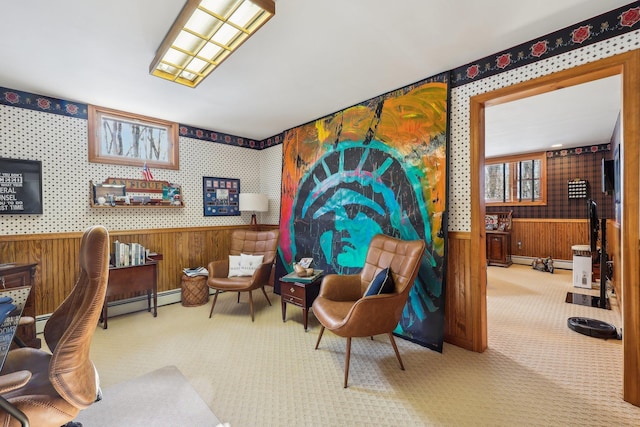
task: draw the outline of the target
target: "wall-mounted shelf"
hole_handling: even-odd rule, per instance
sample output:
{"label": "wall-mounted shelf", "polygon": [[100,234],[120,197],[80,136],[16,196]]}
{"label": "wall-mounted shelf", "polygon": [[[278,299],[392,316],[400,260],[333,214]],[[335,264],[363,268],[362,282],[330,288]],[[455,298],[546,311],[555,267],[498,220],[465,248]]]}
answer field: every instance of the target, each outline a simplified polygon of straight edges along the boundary
{"label": "wall-mounted shelf", "polygon": [[139,204],[128,204],[130,205],[122,204],[116,204],[115,206],[107,205],[98,205],[91,203],[91,208],[101,209],[102,208],[106,209],[121,208],[185,208],[184,204],[180,205],[172,205],[150,204],[145,204],[147,205]]}
{"label": "wall-mounted shelf", "polygon": [[183,201],[181,187],[164,181],[150,181],[131,179],[113,178],[109,178],[104,183],[94,184],[92,180],[89,183],[89,190],[90,208],[97,208],[111,209],[115,208],[182,208],[185,206]]}

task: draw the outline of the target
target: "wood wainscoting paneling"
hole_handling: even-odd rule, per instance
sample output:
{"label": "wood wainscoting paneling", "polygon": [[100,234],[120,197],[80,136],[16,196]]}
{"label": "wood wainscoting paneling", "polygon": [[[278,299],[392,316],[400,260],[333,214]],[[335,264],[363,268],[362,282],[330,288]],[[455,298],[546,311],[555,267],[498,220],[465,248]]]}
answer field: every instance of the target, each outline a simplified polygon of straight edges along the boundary
{"label": "wood wainscoting paneling", "polygon": [[[10,235],[0,236],[0,263],[37,263],[36,276],[36,315],[48,314],[54,311],[70,292],[75,283],[79,269],[78,253],[82,232],[64,233],[29,235]],[[236,229],[246,229],[248,226],[228,226],[226,227],[202,227],[171,229],[156,229],[125,231],[110,231],[110,244],[117,240],[126,243],[137,242],[154,252],[160,253],[163,257],[158,266],[158,292],[180,289],[183,268],[187,267],[206,266],[212,260],[223,259],[228,256],[230,237],[231,232]],[[137,296],[137,294],[129,294],[117,298],[127,298]],[[270,226],[260,226],[265,229],[274,228]]]}
{"label": "wood wainscoting paneling", "polygon": [[470,234],[462,232],[449,232],[448,237],[448,248],[446,280],[445,315],[445,325],[444,338],[446,342],[472,351],[474,345],[471,325],[473,325],[471,297],[472,293],[470,289],[473,285],[471,279],[471,257],[472,251]]}
{"label": "wood wainscoting paneling", "polygon": [[538,257],[545,258],[549,256],[553,259],[566,260],[572,260],[573,254],[571,247],[575,245],[589,245],[589,228],[587,219],[534,219],[514,218],[511,239],[512,255],[530,257]]}

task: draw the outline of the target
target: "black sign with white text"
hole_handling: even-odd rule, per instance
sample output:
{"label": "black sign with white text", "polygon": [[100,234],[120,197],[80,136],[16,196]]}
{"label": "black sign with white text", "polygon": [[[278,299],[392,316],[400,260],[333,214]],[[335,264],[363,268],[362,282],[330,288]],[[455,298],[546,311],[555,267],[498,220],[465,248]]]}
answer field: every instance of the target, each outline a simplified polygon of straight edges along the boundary
{"label": "black sign with white text", "polygon": [[6,159],[0,158],[0,214],[42,214],[41,162],[37,161],[14,159]]}

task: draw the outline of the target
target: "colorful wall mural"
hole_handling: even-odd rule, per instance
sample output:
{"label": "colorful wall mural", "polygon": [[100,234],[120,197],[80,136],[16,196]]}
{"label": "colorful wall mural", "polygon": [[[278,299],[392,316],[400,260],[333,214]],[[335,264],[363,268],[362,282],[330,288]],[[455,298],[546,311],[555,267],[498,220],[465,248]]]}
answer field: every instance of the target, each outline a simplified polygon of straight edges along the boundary
{"label": "colorful wall mural", "polygon": [[[363,265],[370,240],[375,234],[380,233],[407,240],[421,239],[427,241],[427,251],[395,334],[438,351],[442,350],[444,327],[444,275],[446,222],[448,79],[445,73],[369,100],[284,133],[282,188],[280,223],[280,244],[276,270],[279,277],[292,271],[292,264],[305,257],[313,257],[314,267],[327,273],[356,274]],[[279,282],[274,289],[279,294]]]}

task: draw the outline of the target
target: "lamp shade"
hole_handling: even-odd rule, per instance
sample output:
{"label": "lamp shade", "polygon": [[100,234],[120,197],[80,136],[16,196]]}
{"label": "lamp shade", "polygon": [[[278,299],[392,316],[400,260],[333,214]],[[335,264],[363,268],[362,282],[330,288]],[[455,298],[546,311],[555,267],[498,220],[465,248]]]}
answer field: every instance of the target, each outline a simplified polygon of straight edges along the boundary
{"label": "lamp shade", "polygon": [[265,194],[253,193],[241,193],[239,196],[239,211],[268,212],[268,199]]}

